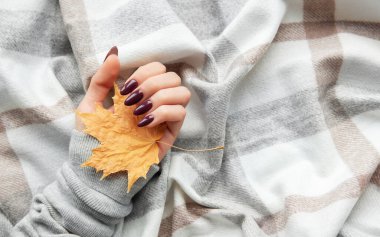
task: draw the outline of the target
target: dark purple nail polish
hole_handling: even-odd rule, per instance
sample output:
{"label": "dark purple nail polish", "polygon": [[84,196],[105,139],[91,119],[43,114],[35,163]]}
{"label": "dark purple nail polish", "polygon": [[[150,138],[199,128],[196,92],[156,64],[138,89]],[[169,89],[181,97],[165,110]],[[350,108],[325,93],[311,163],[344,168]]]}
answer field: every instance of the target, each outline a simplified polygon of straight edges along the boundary
{"label": "dark purple nail polish", "polygon": [[152,102],[149,100],[147,100],[144,102],[135,109],[133,113],[137,116],[138,115],[144,114],[145,113],[151,109],[152,107]]}
{"label": "dark purple nail polish", "polygon": [[110,55],[115,54],[113,55],[118,55],[118,48],[115,46],[113,46],[109,51],[104,60],[105,62],[106,60]]}
{"label": "dark purple nail polish", "polygon": [[126,95],[128,94],[134,90],[138,87],[138,84],[136,80],[135,79],[131,79],[133,80],[128,81],[123,87],[120,92],[121,95]]}
{"label": "dark purple nail polish", "polygon": [[153,115],[148,115],[146,116],[139,122],[137,126],[139,127],[143,127],[151,123],[154,119]]}
{"label": "dark purple nail polish", "polygon": [[144,95],[143,94],[140,90],[138,90],[129,95],[129,97],[125,100],[124,104],[128,106],[129,106],[133,105],[137,103],[142,99]]}

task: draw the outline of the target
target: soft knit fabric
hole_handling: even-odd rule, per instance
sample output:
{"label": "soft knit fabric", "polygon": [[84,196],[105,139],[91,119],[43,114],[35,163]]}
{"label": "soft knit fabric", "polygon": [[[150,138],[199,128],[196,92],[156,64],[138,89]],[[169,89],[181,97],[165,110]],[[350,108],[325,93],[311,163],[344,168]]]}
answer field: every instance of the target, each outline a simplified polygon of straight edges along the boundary
{"label": "soft knit fabric", "polygon": [[34,197],[30,211],[14,228],[12,235],[17,236],[33,236],[56,235],[73,233],[77,236],[113,236],[116,225],[121,223],[126,216],[130,213],[133,207],[131,200],[134,195],[144,186],[159,169],[157,165],[152,166],[147,175],[147,179],[141,178],[137,181],[129,193],[127,192],[128,180],[126,175],[122,173],[115,174],[106,179],[100,181],[101,173],[96,173],[94,168],[80,168],[80,166],[91,154],[92,149],[100,144],[94,137],[73,130],[70,146],[70,157],[68,162],[64,163],[62,169],[58,172],[57,181],[49,185],[40,193]]}
{"label": "soft knit fabric", "polygon": [[[380,0],[372,0],[86,0],[0,0],[0,202],[0,235],[8,236],[12,228],[46,232],[83,234],[143,237],[162,236],[212,236],[223,237],[238,236],[323,237],[380,236],[380,82]],[[102,63],[109,49],[117,45],[122,69],[118,83],[122,84],[137,67],[158,60],[180,75],[183,83],[192,93],[185,120],[175,145],[190,149],[209,148],[224,145],[226,149],[209,152],[186,152],[174,149],[160,164],[160,170],[132,199],[118,188],[127,181],[122,177],[100,182],[89,169],[82,170],[68,159],[70,138],[74,123],[74,110],[83,96],[93,75]],[[81,142],[78,146],[79,153],[88,146]]]}

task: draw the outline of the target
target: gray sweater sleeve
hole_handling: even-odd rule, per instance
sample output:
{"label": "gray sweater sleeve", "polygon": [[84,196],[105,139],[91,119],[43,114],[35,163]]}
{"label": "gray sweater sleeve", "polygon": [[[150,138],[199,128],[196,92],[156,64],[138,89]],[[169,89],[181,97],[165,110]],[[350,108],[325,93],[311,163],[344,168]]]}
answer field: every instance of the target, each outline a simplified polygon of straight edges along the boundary
{"label": "gray sweater sleeve", "polygon": [[132,210],[132,206],[131,199],[148,181],[159,169],[158,165],[153,165],[149,171],[146,179],[140,178],[133,186],[130,192],[127,194],[127,184],[128,182],[126,173],[120,173],[112,175],[100,181],[101,172],[96,173],[94,169],[89,167],[81,168],[80,166],[91,154],[92,149],[99,145],[98,141],[90,136],[74,130],[72,134],[70,145],[69,159],[58,172],[56,181],[47,186],[41,193],[37,194],[34,198],[29,212],[13,229],[12,236],[42,236],[46,235],[51,236],[58,235],[64,237],[66,233],[70,236],[100,236],[104,237],[113,235],[116,224],[121,222]]}

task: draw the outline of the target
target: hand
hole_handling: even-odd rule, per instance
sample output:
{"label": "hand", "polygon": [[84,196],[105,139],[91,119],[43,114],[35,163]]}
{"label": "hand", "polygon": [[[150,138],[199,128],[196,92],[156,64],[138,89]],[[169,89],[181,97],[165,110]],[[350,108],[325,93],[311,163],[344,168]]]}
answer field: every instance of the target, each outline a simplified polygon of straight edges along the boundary
{"label": "hand", "polygon": [[[139,123],[138,126],[154,127],[162,123],[166,123],[166,130],[163,136],[160,140],[163,143],[158,143],[159,149],[159,159],[161,160],[167,152],[170,146],[165,144],[173,144],[183,123],[186,113],[185,107],[190,100],[191,94],[189,90],[185,87],[181,86],[181,79],[175,72],[166,72],[166,67],[162,64],[158,62],[153,62],[140,67],[132,74],[120,91],[124,95],[129,95],[125,102],[126,106],[138,105],[134,112],[135,115],[146,115]],[[117,55],[117,49],[113,48],[115,53],[109,55],[103,64],[93,77],[87,92],[84,98],[78,107],[78,111],[89,113],[94,112],[96,103],[102,103],[111,89],[120,72],[120,64]],[[76,126],[77,130],[82,130],[84,126],[78,117],[76,119]]]}

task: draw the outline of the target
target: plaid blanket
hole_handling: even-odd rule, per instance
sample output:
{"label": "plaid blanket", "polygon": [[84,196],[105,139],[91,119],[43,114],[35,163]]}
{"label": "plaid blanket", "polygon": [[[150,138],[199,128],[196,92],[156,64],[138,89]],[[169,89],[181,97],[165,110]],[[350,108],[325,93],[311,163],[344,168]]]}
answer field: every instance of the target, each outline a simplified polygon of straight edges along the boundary
{"label": "plaid blanket", "polygon": [[23,1],[1,0],[0,11],[0,228],[4,235],[28,212],[33,196],[56,179],[55,174],[67,159],[71,131],[74,125],[73,110],[82,98],[91,78],[112,46],[117,45],[123,71],[120,82],[139,66],[152,61],[160,61],[179,74],[192,93],[186,120],[175,145],[192,149],[224,145],[226,150],[203,153],[190,153],[173,149],[161,164],[161,174],[153,178],[133,199],[134,209],[114,231],[116,236],[380,236],[380,79],[380,2],[376,0],[271,0],[201,1],[159,0],[101,1],[97,0]]}

